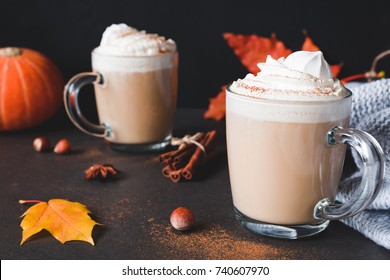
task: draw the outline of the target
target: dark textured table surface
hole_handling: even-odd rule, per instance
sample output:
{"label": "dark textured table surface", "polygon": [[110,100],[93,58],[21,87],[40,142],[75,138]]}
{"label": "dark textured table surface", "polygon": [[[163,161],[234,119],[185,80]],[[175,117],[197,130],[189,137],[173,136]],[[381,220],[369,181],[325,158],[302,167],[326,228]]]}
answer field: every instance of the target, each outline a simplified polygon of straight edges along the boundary
{"label": "dark textured table surface", "polygon": [[[314,237],[292,241],[275,239],[255,235],[240,226],[236,221],[233,215],[224,138],[224,122],[209,121],[202,118],[203,110],[181,109],[177,111],[174,136],[182,136],[188,133],[217,129],[223,138],[218,148],[220,153],[209,165],[207,171],[194,181],[174,183],[161,175],[161,165],[158,161],[158,154],[124,154],[113,151],[101,140],[84,134],[70,125],[67,119],[22,132],[0,134],[0,198],[1,232],[0,245],[1,259],[206,259],[390,259],[390,251],[379,246],[356,231],[338,222],[332,222],[326,231]],[[31,238],[20,247],[22,230],[20,226],[21,216],[30,205],[22,205],[17,202],[21,199],[36,199],[46,201],[53,198],[61,198],[82,203],[88,207],[96,220],[104,225],[94,227],[93,234],[95,247],[85,242],[72,241],[62,245],[48,233],[44,231]],[[62,156],[51,153],[36,153],[32,147],[33,138],[41,135],[47,136],[53,143],[62,138],[68,138],[73,145],[72,154]],[[177,232],[171,228],[169,220],[170,213],[178,206],[188,206],[194,213],[199,224],[191,231],[184,233]],[[95,163],[110,163],[123,172],[116,180],[105,182],[85,181],[83,170]]]}

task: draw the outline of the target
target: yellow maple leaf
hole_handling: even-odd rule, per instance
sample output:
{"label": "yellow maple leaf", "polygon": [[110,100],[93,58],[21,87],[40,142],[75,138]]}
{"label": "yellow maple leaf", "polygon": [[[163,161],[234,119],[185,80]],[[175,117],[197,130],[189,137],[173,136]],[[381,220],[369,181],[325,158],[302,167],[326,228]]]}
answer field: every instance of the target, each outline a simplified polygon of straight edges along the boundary
{"label": "yellow maple leaf", "polygon": [[80,241],[84,241],[94,245],[94,242],[91,235],[93,227],[100,224],[91,219],[91,217],[87,214],[91,213],[86,206],[77,202],[72,202],[62,199],[50,199],[47,203],[42,201],[18,201],[23,204],[29,202],[39,202],[31,207],[20,217],[24,217],[20,225],[23,229],[22,238],[20,245],[22,245],[28,238],[44,229],[48,231],[59,241],[63,244],[68,241],[76,240]]}

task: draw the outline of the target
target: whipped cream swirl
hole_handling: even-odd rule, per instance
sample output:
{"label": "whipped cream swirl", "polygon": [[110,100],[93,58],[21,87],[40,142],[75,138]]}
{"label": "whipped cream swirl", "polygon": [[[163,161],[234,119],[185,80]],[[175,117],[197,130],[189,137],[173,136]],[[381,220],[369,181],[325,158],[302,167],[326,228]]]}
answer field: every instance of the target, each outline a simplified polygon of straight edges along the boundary
{"label": "whipped cream swirl", "polygon": [[306,100],[308,101],[336,99],[348,95],[347,91],[339,80],[333,77],[330,67],[324,58],[322,52],[297,51],[291,54],[286,58],[274,59],[270,56],[268,56],[265,63],[259,63],[258,66],[261,70],[257,75],[249,74],[243,79],[239,79],[230,85],[230,91],[238,94],[255,98],[279,100]]}
{"label": "whipped cream swirl", "polygon": [[151,56],[166,53],[172,53],[176,51],[176,44],[173,40],[154,34],[146,33],[146,31],[140,31],[123,23],[121,24],[112,24],[111,26],[107,27],[102,36],[100,46],[94,50],[96,53],[108,55],[123,56]]}

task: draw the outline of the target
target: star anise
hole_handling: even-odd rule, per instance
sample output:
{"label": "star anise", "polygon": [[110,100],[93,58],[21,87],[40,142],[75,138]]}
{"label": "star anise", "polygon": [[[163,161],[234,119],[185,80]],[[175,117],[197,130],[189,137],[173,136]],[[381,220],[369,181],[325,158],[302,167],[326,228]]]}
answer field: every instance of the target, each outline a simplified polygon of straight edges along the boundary
{"label": "star anise", "polygon": [[101,180],[105,180],[114,176],[121,172],[119,171],[112,166],[114,165],[108,164],[93,164],[93,165],[84,171],[86,175],[85,178],[87,180],[93,180],[97,179]]}

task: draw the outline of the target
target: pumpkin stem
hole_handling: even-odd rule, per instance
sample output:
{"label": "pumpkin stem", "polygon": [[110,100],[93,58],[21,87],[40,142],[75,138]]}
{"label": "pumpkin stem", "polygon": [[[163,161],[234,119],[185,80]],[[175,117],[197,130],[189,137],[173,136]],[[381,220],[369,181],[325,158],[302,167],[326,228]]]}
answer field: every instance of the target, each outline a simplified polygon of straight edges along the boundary
{"label": "pumpkin stem", "polygon": [[18,201],[20,204],[33,203],[39,203],[44,201],[36,200],[20,200]]}
{"label": "pumpkin stem", "polygon": [[0,48],[0,56],[4,56],[9,57],[14,56],[18,56],[22,54],[22,49],[21,49],[17,47],[7,47],[5,48]]}

